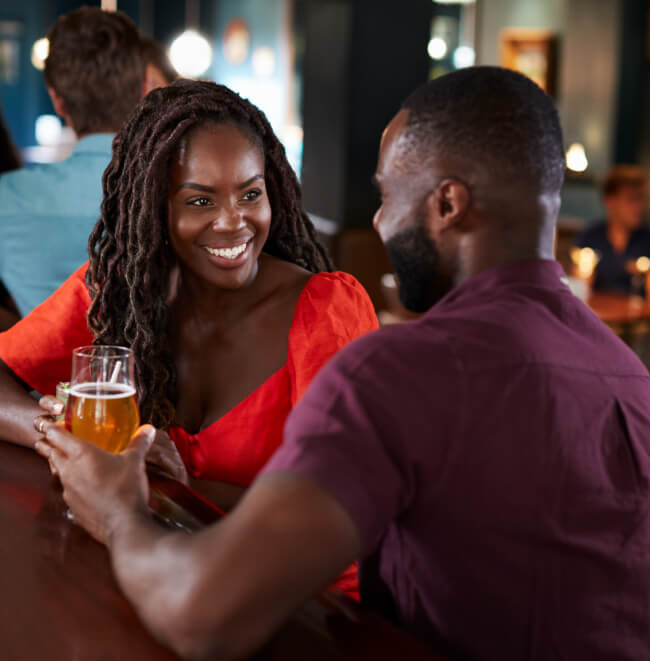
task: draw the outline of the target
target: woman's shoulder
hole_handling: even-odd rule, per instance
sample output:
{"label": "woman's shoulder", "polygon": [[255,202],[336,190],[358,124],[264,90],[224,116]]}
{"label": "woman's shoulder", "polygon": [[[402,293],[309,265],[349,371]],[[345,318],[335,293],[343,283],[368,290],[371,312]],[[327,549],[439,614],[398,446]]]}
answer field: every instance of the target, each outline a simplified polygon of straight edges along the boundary
{"label": "woman's shoulder", "polygon": [[354,338],[377,327],[377,320],[373,304],[364,288],[354,276],[340,271],[313,274],[304,287],[299,298],[294,317],[292,332],[303,328],[313,336]]}

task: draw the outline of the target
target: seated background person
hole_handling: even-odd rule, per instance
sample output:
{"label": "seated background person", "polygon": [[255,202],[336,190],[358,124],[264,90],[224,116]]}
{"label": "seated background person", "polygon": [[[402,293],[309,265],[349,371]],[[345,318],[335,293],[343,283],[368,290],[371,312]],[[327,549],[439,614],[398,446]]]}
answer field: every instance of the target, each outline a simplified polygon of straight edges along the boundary
{"label": "seated background person", "polygon": [[50,48],[44,71],[46,84],[56,113],[66,121],[80,138],[70,157],[63,161],[8,173],[0,177],[0,277],[14,300],[21,316],[26,315],[55,291],[71,273],[87,260],[88,237],[99,216],[102,174],[110,161],[112,138],[143,96],[145,66],[142,58],[140,39],[134,23],[123,13],[102,11],[98,8],[83,7],[59,18],[48,33]]}
{"label": "seated background person", "polygon": [[553,259],[554,237],[565,165],[562,134],[555,105],[533,82],[512,71],[478,67],[437,78],[411,96],[383,134],[376,177],[383,201],[374,221],[397,273],[403,304],[424,316],[416,322],[382,329],[349,345],[323,369],[290,417],[283,444],[235,510],[221,522],[189,537],[162,530],[148,513],[144,458],[156,432],[147,427],[122,455],[110,455],[39,417],[34,425],[48,436],[36,445],[61,477],[65,497],[79,523],[108,545],[117,579],[144,622],[157,636],[190,658],[240,659],[264,642],[303,601],[319,590],[355,558],[362,558],[361,585],[363,603],[380,609],[450,659],[637,661],[648,657],[650,641],[650,374],[637,358],[563,283],[563,268]]}
{"label": "seated background person", "polygon": [[641,168],[627,165],[618,165],[611,169],[603,183],[603,200],[607,215],[607,219],[588,228],[576,240],[576,246],[592,248],[599,253],[600,259],[596,269],[594,284],[594,290],[631,293],[631,277],[627,263],[635,260],[642,256],[650,257],[650,227],[643,225],[646,206],[646,174]]}

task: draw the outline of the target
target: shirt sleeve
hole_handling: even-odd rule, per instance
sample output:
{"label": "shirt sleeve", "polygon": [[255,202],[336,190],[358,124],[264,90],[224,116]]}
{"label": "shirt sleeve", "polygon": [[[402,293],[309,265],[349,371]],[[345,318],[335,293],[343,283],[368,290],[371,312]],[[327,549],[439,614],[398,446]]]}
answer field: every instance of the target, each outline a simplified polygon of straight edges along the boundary
{"label": "shirt sleeve", "polygon": [[290,332],[288,366],[292,387],[291,402],[293,407],[300,400],[317,373],[341,349],[352,341],[379,327],[373,304],[362,285],[351,275],[341,272],[316,274],[311,278],[300,297]]}
{"label": "shirt sleeve", "polygon": [[85,281],[87,263],[69,277],[67,281],[51,296],[24,318],[7,331],[0,334],[0,358],[14,373],[31,387],[42,394],[54,394],[57,382],[70,380],[72,351],[76,347],[91,344],[93,337],[88,327],[86,317],[90,302],[90,297]]}
{"label": "shirt sleeve", "polygon": [[415,485],[408,449],[401,445],[395,431],[395,415],[385,399],[390,389],[387,380],[373,378],[374,371],[365,368],[375,362],[373,352],[365,350],[367,340],[363,339],[341,352],[319,375],[289,418],[285,431],[284,442],[261,473],[288,472],[310,478],[338,500],[356,524],[362,537],[364,555],[374,551],[391,521],[407,508],[413,497]]}

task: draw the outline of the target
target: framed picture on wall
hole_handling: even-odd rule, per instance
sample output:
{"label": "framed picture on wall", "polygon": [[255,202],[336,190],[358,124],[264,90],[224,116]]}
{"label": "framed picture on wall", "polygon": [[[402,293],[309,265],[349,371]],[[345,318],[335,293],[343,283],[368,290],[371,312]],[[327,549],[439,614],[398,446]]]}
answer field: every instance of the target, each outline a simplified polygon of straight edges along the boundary
{"label": "framed picture on wall", "polygon": [[526,75],[552,96],[556,96],[557,44],[557,38],[555,34],[547,30],[523,28],[504,28],[500,34],[500,62],[502,66],[517,71]]}
{"label": "framed picture on wall", "polygon": [[18,80],[20,68],[20,41],[23,31],[23,23],[16,21],[0,20],[0,84],[15,84]]}

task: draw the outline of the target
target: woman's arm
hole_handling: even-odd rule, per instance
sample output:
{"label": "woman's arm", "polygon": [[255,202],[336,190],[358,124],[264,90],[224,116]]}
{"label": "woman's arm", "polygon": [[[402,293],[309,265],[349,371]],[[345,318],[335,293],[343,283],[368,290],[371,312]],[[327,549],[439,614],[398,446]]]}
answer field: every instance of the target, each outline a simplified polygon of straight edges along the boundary
{"label": "woman's arm", "polygon": [[44,412],[30,395],[28,388],[11,370],[11,369],[0,360],[0,439],[28,447],[33,448],[34,444],[41,436],[34,428],[33,420]]}

